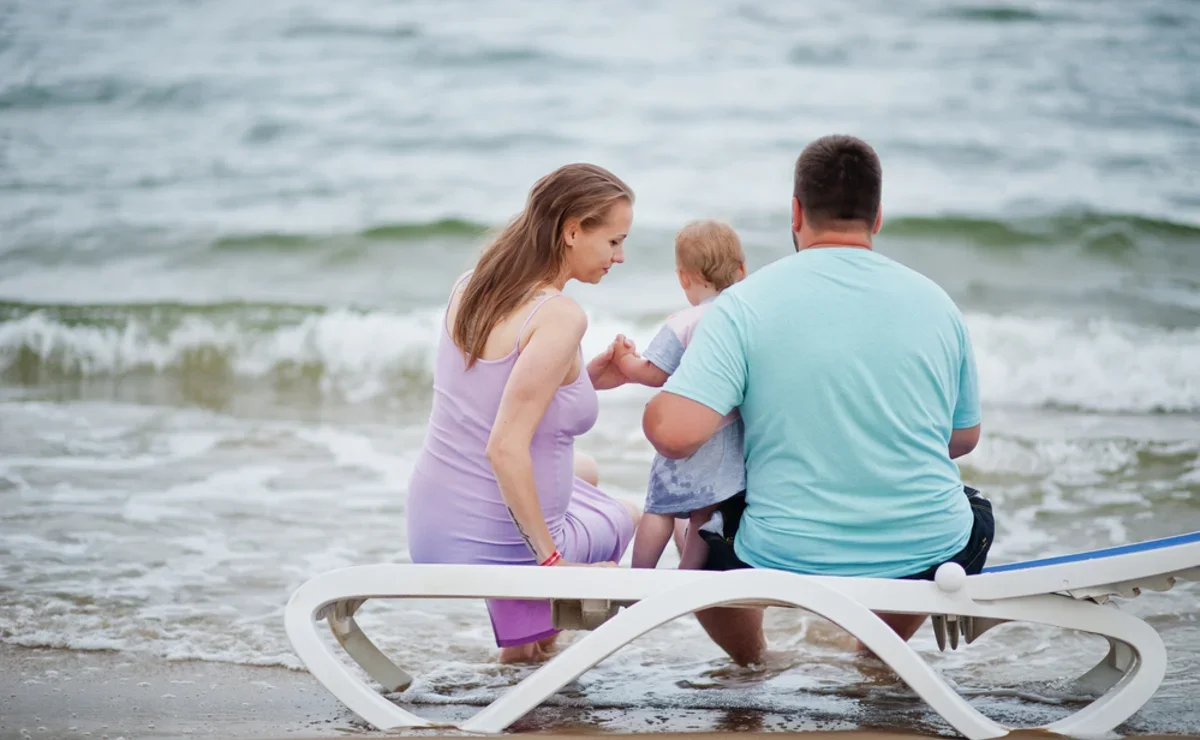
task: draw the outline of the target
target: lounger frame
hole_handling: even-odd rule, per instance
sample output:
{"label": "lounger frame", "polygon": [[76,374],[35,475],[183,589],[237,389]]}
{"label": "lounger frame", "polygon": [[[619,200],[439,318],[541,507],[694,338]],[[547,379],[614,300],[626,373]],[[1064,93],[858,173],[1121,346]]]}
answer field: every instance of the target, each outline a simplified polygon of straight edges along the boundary
{"label": "lounger frame", "polygon": [[[1039,729],[1076,737],[1106,734],[1141,708],[1153,695],[1164,678],[1168,660],[1161,638],[1146,621],[1116,608],[1110,598],[1136,596],[1142,589],[1167,590],[1179,579],[1200,580],[1200,533],[1141,544],[1134,549],[1112,548],[1071,557],[1003,566],[969,577],[955,564],[942,565],[934,582],[807,576],[768,570],[744,570],[719,573],[669,570],[539,568],[505,566],[377,564],[338,569],[316,576],[295,590],[285,612],[286,630],[295,651],[316,678],[354,712],[379,730],[447,726],[474,733],[497,734],[571,681],[641,635],[672,620],[712,606],[770,606],[802,608],[834,622],[868,646],[957,731],[973,740],[1001,737],[1014,730],[983,715],[945,683],[920,654],[894,634],[874,611],[931,615],[939,647],[971,643],[990,628],[1009,621],[1033,622],[1099,635],[1109,640],[1109,655],[1079,679],[1098,698],[1072,714]],[[466,721],[449,725],[432,723],[391,702],[340,659],[317,631],[325,620],[341,647],[387,693],[404,690],[413,679],[379,650],[357,624],[353,614],[369,599],[432,599],[508,598],[552,600],[558,626],[591,630]]]}

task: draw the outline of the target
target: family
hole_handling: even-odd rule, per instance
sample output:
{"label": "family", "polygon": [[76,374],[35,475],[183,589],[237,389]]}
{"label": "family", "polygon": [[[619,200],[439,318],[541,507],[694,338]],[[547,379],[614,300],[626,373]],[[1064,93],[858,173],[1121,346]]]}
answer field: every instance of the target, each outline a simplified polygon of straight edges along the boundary
{"label": "family", "polygon": [[[622,335],[589,362],[581,351],[587,320],[584,310],[561,291],[570,280],[597,284],[623,257],[635,196],[621,179],[594,164],[571,164],[549,173],[532,187],[524,210],[504,228],[450,293],[437,352],[428,432],[411,478],[407,514],[410,555],[418,563],[616,566],[632,543],[632,566],[654,568],[672,539],[680,549],[680,567],[700,569],[770,568],[805,574],[931,579],[939,565],[953,560],[973,575],[983,568],[995,532],[991,503],[963,482],[954,459],[973,451],[980,436],[981,413],[974,355],[963,316],[935,282],[871,249],[881,223],[882,168],[876,152],[861,139],[836,134],[809,143],[796,162],[790,210],[794,253],[747,275],[740,239],[730,225],[708,220],[689,223],[675,236],[676,273],[689,307],[673,314],[643,352]],[[600,491],[595,461],[574,451],[574,439],[591,429],[598,416],[597,392],[629,383],[661,388],[644,410],[643,431],[655,450],[644,510]],[[556,636],[548,601],[491,600],[487,606],[502,662],[541,660],[552,650]],[[738,664],[759,663],[766,649],[761,609],[713,608],[696,613],[707,634]],[[896,633],[908,640],[925,620],[923,615],[880,614]]]}

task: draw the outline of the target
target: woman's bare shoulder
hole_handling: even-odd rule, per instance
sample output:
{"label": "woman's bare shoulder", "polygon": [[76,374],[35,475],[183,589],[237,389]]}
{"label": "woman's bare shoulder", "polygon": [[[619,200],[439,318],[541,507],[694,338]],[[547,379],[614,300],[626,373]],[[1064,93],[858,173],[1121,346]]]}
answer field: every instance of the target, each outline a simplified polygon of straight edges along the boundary
{"label": "woman's bare shoulder", "polygon": [[475,270],[471,269],[464,272],[455,278],[450,296],[451,303],[456,301],[464,292],[469,282],[469,278]]}
{"label": "woman's bare shoulder", "polygon": [[544,326],[554,326],[578,331],[581,335],[586,330],[588,323],[587,314],[579,303],[564,293],[556,291],[545,291],[542,295],[533,297],[535,304],[544,301],[537,309],[531,324],[534,329]]}
{"label": "woman's bare shoulder", "polygon": [[447,314],[452,317],[457,314],[458,305],[466,288],[468,281],[468,277],[472,274],[473,269],[460,274],[455,280],[451,292],[447,301]]}

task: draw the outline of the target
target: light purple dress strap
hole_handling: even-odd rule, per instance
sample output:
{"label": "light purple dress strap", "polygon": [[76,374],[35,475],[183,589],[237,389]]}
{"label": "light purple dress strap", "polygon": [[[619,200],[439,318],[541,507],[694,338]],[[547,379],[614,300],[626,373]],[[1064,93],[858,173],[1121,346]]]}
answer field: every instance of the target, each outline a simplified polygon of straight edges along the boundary
{"label": "light purple dress strap", "polygon": [[469,270],[461,276],[455,283],[451,291],[451,301],[454,295],[456,295],[463,286],[469,279],[475,270]]}
{"label": "light purple dress strap", "polygon": [[548,301],[556,297],[563,295],[562,293],[554,293],[544,297],[536,303],[523,322],[518,331],[515,343],[515,347],[514,351],[520,350],[521,337],[533,317],[542,306]]}

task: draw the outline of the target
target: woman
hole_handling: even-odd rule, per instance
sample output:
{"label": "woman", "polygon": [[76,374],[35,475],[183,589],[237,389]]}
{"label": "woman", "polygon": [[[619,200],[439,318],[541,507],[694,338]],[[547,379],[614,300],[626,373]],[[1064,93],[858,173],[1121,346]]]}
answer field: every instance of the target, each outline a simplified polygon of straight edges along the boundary
{"label": "woman", "polygon": [[[505,228],[483,254],[474,270],[459,280],[450,297],[436,359],[433,406],[425,442],[409,483],[408,536],[412,561],[420,563],[529,564],[556,566],[617,562],[631,541],[641,511],[609,497],[586,480],[575,475],[574,438],[592,428],[597,416],[597,392],[626,382],[613,360],[616,343],[585,365],[580,346],[588,321],[581,307],[561,292],[570,279],[597,284],[615,263],[623,262],[623,244],[630,227],[634,197],[629,187],[610,172],[590,164],[569,164],[549,174],[533,185],[524,211]],[[548,601],[489,600],[488,607],[502,663],[543,659],[555,640]]]}

